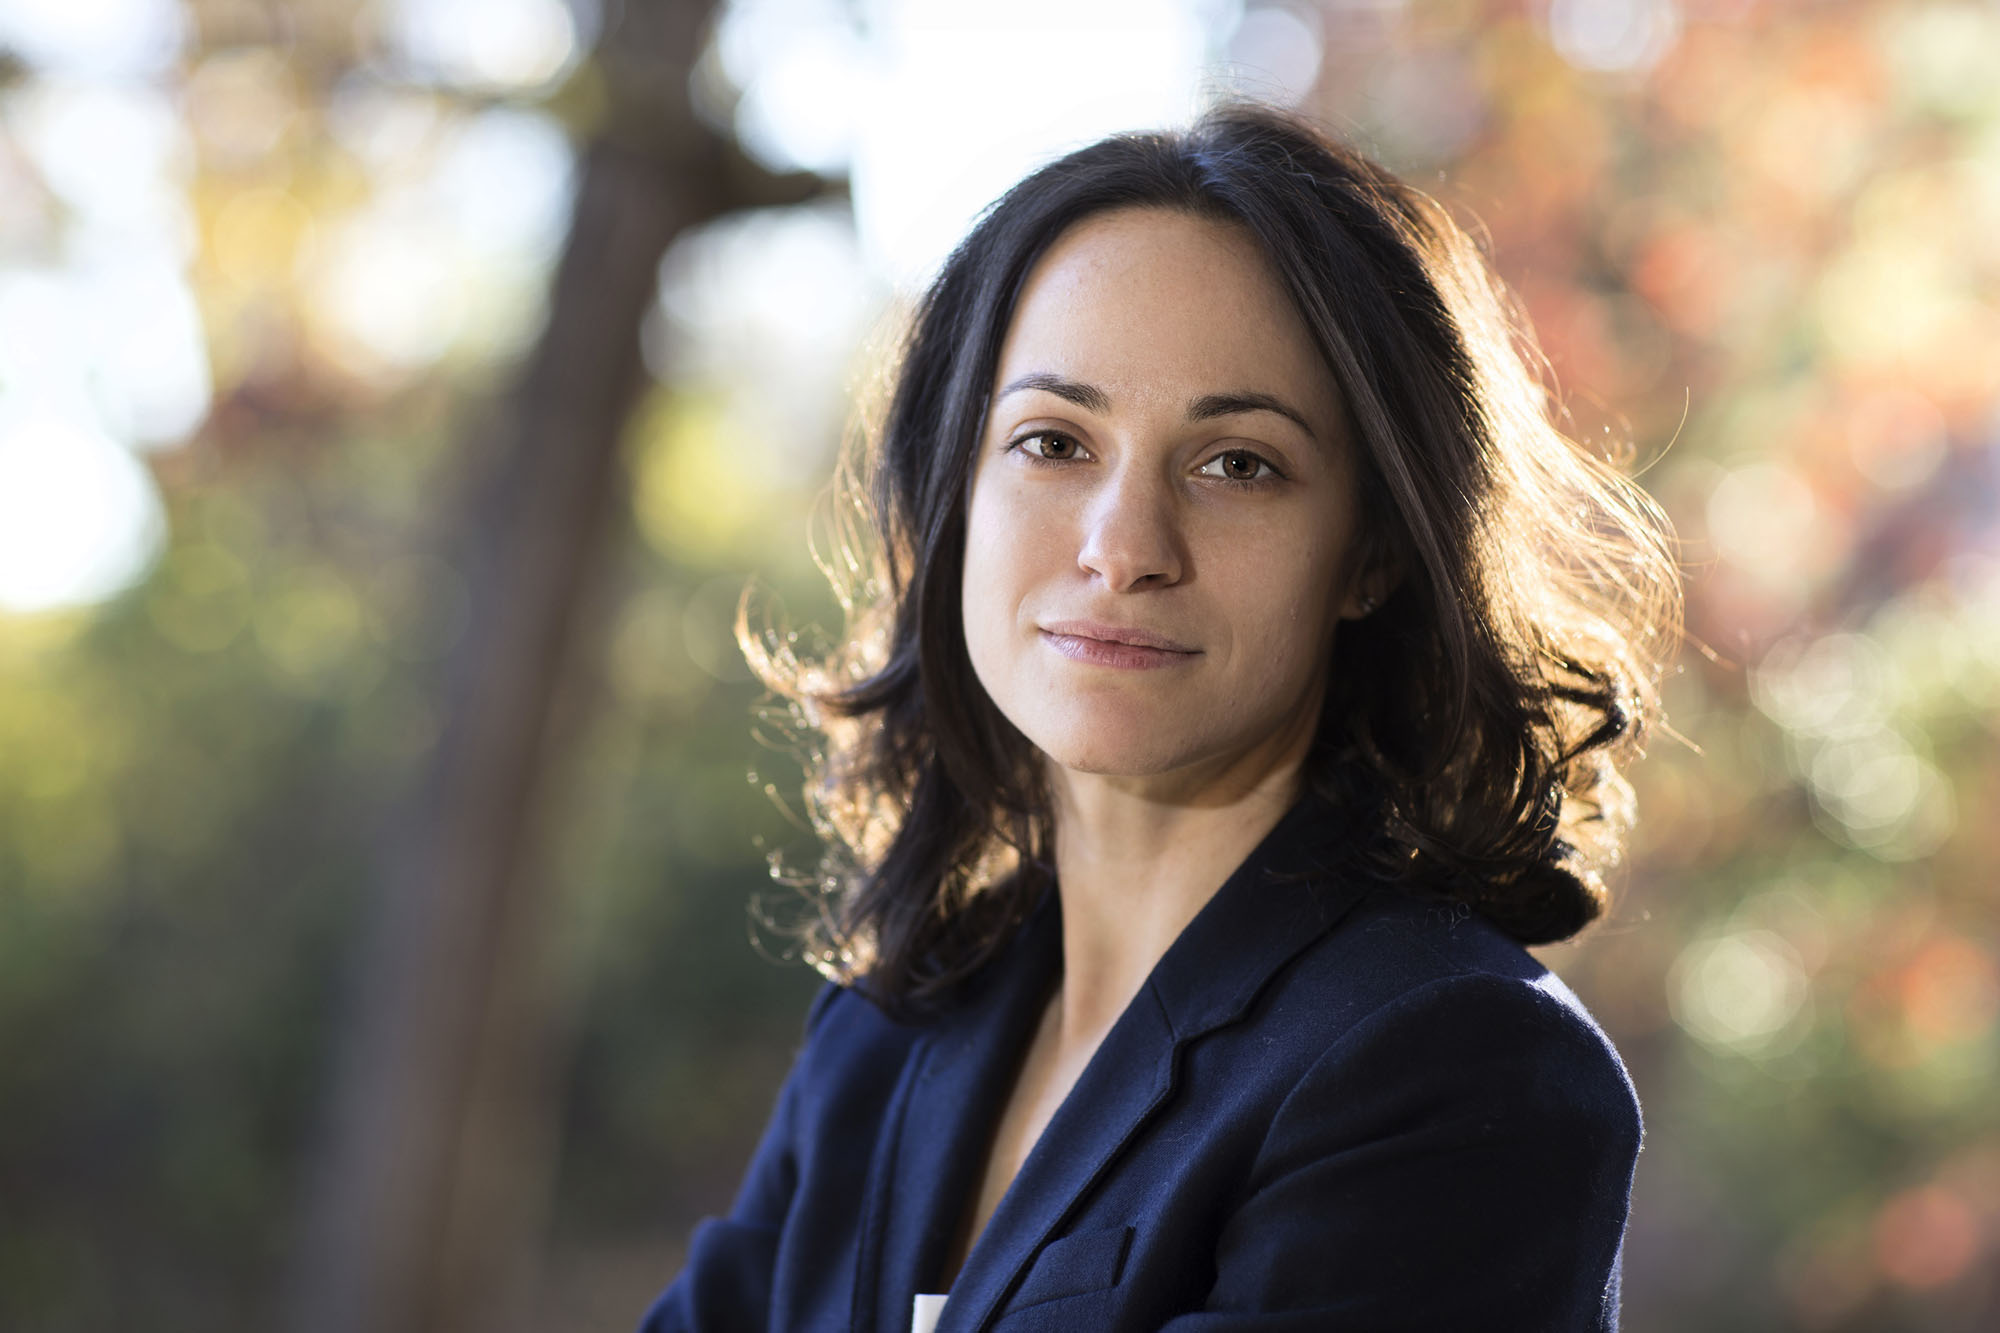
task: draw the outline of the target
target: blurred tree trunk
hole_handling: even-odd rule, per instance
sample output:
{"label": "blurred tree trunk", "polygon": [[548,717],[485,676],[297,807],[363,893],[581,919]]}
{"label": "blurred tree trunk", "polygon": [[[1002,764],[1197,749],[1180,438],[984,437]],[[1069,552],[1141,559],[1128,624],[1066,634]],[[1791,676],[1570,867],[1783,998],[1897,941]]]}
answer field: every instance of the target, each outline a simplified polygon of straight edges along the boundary
{"label": "blurred tree trunk", "polygon": [[449,665],[442,737],[384,852],[381,902],[360,960],[332,1090],[329,1132],[308,1193],[306,1222],[288,1290],[290,1328],[301,1333],[482,1333],[525,1326],[533,1307],[543,1219],[553,1179],[560,1058],[553,895],[540,856],[551,780],[588,707],[604,558],[623,513],[619,442],[646,380],[637,337],[663,252],[679,231],[734,208],[800,202],[822,188],[817,178],[772,178],[694,116],[687,91],[711,6],[679,0],[629,0],[614,10],[594,61],[608,91],[608,115],[580,154],[578,192],[543,331],[498,411],[460,443],[487,471],[467,496],[457,557],[471,595],[471,617]]}

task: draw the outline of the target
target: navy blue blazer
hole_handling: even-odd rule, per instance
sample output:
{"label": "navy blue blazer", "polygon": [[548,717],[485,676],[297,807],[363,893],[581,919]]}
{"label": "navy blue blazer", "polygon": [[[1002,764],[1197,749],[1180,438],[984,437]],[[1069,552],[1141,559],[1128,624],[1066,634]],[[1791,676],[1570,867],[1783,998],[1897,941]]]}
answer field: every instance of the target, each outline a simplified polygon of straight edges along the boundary
{"label": "navy blue blazer", "polygon": [[[1034,1147],[952,1284],[938,1332],[1062,1330],[1200,1333],[1354,1330],[1615,1330],[1619,1261],[1641,1125],[1635,1093],[1615,1050],[1572,992],[1496,928],[1445,901],[1336,869],[1338,817],[1309,795],[1283,818],[1183,931],[1111,1030]],[[683,1270],[648,1312],[641,1333],[854,1330],[906,1333],[914,1294],[932,1290],[982,1171],[1011,1077],[1061,972],[1060,904],[1051,891],[1006,950],[969,983],[963,1003],[923,1025],[893,1023],[861,994],[829,985],[814,1003],[801,1049],[730,1214],[697,1228]]]}

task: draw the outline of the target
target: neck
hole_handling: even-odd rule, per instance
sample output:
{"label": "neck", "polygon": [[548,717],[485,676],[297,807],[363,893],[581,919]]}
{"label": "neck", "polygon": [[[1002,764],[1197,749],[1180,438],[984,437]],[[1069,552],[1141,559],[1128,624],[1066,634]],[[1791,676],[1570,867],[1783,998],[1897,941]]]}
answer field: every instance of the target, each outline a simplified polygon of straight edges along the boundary
{"label": "neck", "polygon": [[1063,980],[1056,1006],[1062,1039],[1093,1044],[1121,1014],[1172,942],[1290,807],[1300,792],[1304,747],[1293,744],[1264,764],[1244,764],[1207,782],[1173,784],[1062,771],[1052,774],[1056,833],[1055,857],[1063,917]]}

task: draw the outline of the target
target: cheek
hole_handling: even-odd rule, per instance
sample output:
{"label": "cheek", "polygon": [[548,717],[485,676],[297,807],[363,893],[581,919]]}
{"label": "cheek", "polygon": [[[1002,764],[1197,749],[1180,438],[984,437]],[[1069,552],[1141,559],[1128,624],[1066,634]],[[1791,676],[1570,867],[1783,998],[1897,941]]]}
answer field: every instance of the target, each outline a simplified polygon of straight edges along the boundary
{"label": "cheek", "polygon": [[1007,504],[991,483],[977,486],[967,508],[966,543],[961,590],[963,619],[968,652],[977,675],[992,694],[997,687],[1019,598],[1020,565],[1014,554],[1020,547],[1016,508]]}
{"label": "cheek", "polygon": [[1047,496],[1001,472],[976,486],[969,501],[966,534],[965,582],[969,594],[976,582],[987,592],[1008,588],[1017,593],[1074,560],[1063,517]]}
{"label": "cheek", "polygon": [[1241,539],[1228,563],[1228,586],[1217,590],[1226,604],[1234,608],[1243,659],[1260,664],[1263,672],[1288,679],[1311,673],[1327,652],[1335,629],[1343,578],[1342,567],[1332,548],[1309,533],[1293,532],[1287,540]]}
{"label": "cheek", "polygon": [[1313,530],[1297,525],[1259,527],[1252,525],[1235,527],[1224,539],[1210,543],[1218,558],[1210,564],[1220,594],[1226,589],[1227,600],[1264,622],[1283,622],[1300,629],[1334,600],[1340,571],[1329,547]]}

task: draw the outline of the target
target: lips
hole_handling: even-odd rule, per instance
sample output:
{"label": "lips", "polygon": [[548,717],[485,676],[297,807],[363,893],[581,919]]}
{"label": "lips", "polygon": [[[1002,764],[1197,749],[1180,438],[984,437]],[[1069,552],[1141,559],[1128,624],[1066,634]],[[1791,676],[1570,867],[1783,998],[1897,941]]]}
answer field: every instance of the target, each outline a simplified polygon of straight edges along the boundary
{"label": "lips", "polygon": [[1089,666],[1125,670],[1149,670],[1184,666],[1200,658],[1200,650],[1158,633],[1134,627],[1108,625],[1100,622],[1064,621],[1040,627],[1043,641],[1059,654],[1073,662]]}
{"label": "lips", "polygon": [[1049,623],[1040,627],[1044,633],[1058,637],[1091,640],[1105,644],[1129,646],[1190,655],[1200,650],[1165,635],[1141,628],[1111,625],[1099,622],[1073,620]]}

